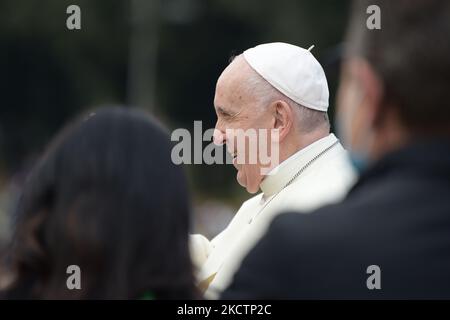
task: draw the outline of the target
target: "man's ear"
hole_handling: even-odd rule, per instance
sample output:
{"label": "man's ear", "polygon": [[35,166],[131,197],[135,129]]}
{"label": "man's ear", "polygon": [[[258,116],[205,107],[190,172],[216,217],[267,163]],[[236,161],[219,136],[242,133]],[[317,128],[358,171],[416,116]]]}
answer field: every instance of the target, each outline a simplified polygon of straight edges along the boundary
{"label": "man's ear", "polygon": [[379,126],[383,121],[384,117],[386,114],[383,103],[384,92],[383,85],[381,79],[376,71],[369,64],[366,60],[361,59],[357,61],[357,67],[355,68],[357,73],[357,77],[360,81],[361,86],[364,93],[364,105],[368,108],[370,119],[374,127]]}
{"label": "man's ear", "polygon": [[273,105],[273,112],[274,120],[273,129],[279,129],[279,141],[282,141],[287,135],[291,129],[293,121],[293,111],[290,105],[284,101],[280,100],[276,100]]}

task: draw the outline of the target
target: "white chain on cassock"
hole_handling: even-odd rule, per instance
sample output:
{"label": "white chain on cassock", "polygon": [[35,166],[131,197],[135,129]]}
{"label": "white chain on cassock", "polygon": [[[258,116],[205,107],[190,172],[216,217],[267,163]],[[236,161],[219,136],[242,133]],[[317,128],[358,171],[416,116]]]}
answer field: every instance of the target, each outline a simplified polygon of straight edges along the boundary
{"label": "white chain on cassock", "polygon": [[331,145],[323,150],[315,156],[310,160],[296,172],[293,176],[276,194],[267,201],[264,205],[257,213],[257,214],[252,217],[248,223],[251,224],[253,221],[277,195],[283,190],[295,181],[309,166],[335,146],[339,144],[339,140],[337,140]]}

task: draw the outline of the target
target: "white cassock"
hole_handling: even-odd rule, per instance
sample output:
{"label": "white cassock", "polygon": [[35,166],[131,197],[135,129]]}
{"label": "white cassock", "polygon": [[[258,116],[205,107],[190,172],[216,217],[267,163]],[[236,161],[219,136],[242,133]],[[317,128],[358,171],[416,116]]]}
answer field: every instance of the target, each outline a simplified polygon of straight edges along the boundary
{"label": "white cassock", "polygon": [[262,192],[243,203],[241,207],[226,229],[219,234],[211,241],[200,235],[191,235],[191,251],[194,262],[199,266],[198,281],[201,288],[206,289],[205,296],[209,298],[216,298],[230,283],[242,260],[262,236],[273,218],[282,211],[293,210],[306,213],[323,205],[338,201],[343,198],[355,180],[355,175],[350,163],[346,152],[334,134],[330,134],[294,154],[273,170],[262,182],[260,186]]}

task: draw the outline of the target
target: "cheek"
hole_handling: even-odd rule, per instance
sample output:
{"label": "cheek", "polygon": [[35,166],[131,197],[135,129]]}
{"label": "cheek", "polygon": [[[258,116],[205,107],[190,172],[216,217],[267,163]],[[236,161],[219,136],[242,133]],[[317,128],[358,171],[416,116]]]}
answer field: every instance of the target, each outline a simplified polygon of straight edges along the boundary
{"label": "cheek", "polygon": [[242,129],[242,128],[239,123],[235,121],[236,122],[227,121],[229,122],[224,122],[224,129],[223,131],[225,135],[226,141],[226,143],[234,146],[234,148],[237,148],[241,143],[242,136],[245,129]]}

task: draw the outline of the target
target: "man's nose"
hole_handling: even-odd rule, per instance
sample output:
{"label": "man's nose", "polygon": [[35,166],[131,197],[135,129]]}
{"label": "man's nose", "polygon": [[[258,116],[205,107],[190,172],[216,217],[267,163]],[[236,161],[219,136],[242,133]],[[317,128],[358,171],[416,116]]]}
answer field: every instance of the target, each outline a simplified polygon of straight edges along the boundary
{"label": "man's nose", "polygon": [[216,128],[214,130],[213,136],[213,140],[214,144],[219,145],[223,145],[226,141],[225,133],[221,130],[217,128],[217,125]]}

